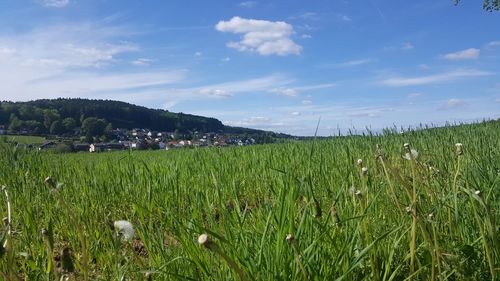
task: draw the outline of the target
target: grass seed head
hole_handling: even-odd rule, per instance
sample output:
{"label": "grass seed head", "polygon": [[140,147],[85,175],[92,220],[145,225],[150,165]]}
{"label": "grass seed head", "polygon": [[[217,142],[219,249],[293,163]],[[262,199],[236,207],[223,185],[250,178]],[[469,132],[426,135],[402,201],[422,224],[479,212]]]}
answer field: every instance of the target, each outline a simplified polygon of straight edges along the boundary
{"label": "grass seed head", "polygon": [[405,153],[406,154],[402,157],[407,160],[417,159],[418,155],[419,155],[417,150],[413,149],[412,148],[409,152]]}
{"label": "grass seed head", "polygon": [[357,198],[361,198],[362,196],[362,192],[360,190],[356,190],[355,193],[354,193]]}
{"label": "grass seed head", "polygon": [[49,176],[44,179],[46,180],[44,180],[47,185],[52,188],[56,188],[56,184],[54,180]]}
{"label": "grass seed head", "polygon": [[463,147],[462,143],[457,143],[455,144],[456,150],[456,155],[459,156],[463,154]]}
{"label": "grass seed head", "polygon": [[361,171],[361,175],[364,176],[366,176],[368,173],[368,168],[366,167],[362,167]]}
{"label": "grass seed head", "polygon": [[410,150],[410,144],[408,143],[404,143],[404,145],[403,145],[405,149]]}

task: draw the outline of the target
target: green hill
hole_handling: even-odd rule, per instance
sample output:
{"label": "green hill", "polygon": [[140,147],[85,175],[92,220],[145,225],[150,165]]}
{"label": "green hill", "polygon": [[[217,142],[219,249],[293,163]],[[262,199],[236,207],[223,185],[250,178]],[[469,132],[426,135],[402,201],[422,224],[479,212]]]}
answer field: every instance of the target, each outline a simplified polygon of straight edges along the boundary
{"label": "green hill", "polygon": [[182,113],[175,113],[165,110],[148,108],[118,101],[106,100],[72,99],[46,99],[24,102],[12,102],[4,101],[0,103],[0,125],[4,125],[5,129],[12,133],[53,134],[60,134],[72,132],[83,126],[85,120],[89,118],[100,119],[105,126],[130,129],[137,128],[146,128],[159,131],[177,131],[183,133],[194,132],[192,131],[243,134],[261,134],[266,132],[258,130],[225,126],[222,122],[217,119]]}

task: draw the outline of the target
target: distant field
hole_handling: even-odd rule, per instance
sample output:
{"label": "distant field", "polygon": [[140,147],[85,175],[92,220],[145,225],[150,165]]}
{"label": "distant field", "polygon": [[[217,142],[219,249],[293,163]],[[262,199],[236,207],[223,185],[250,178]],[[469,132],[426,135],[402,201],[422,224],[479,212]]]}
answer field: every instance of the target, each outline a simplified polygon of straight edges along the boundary
{"label": "distant field", "polygon": [[[12,208],[11,234],[7,234],[7,251],[0,251],[0,280],[59,280],[63,274],[71,280],[146,280],[146,274],[153,280],[499,280],[500,256],[500,122],[488,122],[479,124],[376,136],[353,136],[326,140],[240,147],[158,151],[127,151],[91,154],[47,154],[0,145],[0,185],[6,185]],[[128,220],[135,228],[135,237],[127,241],[109,226],[119,220]],[[3,192],[0,198],[0,217],[8,217]],[[197,241],[202,233],[208,234],[210,240],[202,246]]]}
{"label": "distant field", "polygon": [[14,135],[5,135],[7,136],[0,136],[0,138],[4,138],[5,137],[5,140],[8,142],[16,142],[22,144],[41,144],[45,142],[46,141],[44,137],[34,136]]}

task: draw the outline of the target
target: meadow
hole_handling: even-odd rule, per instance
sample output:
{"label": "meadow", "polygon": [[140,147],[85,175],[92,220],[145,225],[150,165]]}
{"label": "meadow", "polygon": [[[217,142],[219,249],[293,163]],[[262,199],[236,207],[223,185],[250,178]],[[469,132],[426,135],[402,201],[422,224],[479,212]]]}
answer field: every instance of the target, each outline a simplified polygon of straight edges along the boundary
{"label": "meadow", "polygon": [[186,149],[165,151],[132,151],[101,153],[53,154],[26,150],[0,143],[0,183],[2,190],[0,201],[0,215],[5,218],[0,238],[5,247],[0,249],[0,279],[9,280],[500,280],[500,178],[500,121],[491,121],[477,124],[374,135],[340,137],[331,139],[229,148]]}
{"label": "meadow", "polygon": [[32,144],[36,145],[39,144],[43,144],[47,140],[43,137],[38,136],[18,135],[6,135],[4,136],[0,136],[3,139],[0,141],[22,144]]}

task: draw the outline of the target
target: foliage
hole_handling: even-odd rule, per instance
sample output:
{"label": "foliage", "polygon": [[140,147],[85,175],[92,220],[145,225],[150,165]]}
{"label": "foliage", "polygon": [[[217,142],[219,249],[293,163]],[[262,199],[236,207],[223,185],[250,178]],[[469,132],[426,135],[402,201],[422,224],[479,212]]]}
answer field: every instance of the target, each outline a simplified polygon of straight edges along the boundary
{"label": "foliage", "polygon": [[[487,11],[491,12],[494,10],[498,11],[499,9],[500,11],[500,0],[483,0],[483,9]],[[458,5],[460,1],[461,0],[453,0],[455,1],[455,5]]]}
{"label": "foliage", "polygon": [[[172,132],[177,129],[183,133],[197,130],[201,132],[219,132],[225,129],[224,125],[217,119],[204,117],[181,113],[173,113],[165,110],[155,109],[150,109],[123,102],[107,100],[67,99],[50,99],[22,102],[0,102],[0,124],[7,124],[11,123],[10,118],[13,113],[20,121],[34,120],[43,123],[48,131],[52,123],[57,120],[62,120],[67,131],[74,129],[76,126],[80,126],[86,118],[93,117],[99,119],[104,119],[111,123],[117,128],[125,128],[129,129],[138,128],[148,128],[153,130],[168,131]],[[16,129],[22,125],[16,122]],[[78,124],[76,120],[80,120]]]}
{"label": "foliage", "polygon": [[88,136],[99,136],[103,135],[104,132],[107,125],[107,121],[103,119],[99,119],[95,117],[90,117],[83,120],[82,125],[81,127],[83,132]]}
{"label": "foliage", "polygon": [[[12,211],[12,234],[8,236],[6,251],[0,259],[0,280],[58,280],[67,277],[71,280],[229,280],[369,280],[498,280],[500,261],[498,222],[500,217],[500,122],[486,122],[480,124],[396,133],[389,131],[383,136],[368,135],[256,146],[159,151],[126,151],[95,154],[49,154],[0,145],[0,186],[5,185],[10,196]],[[127,220],[134,226],[135,239],[121,239],[112,222]],[[208,233],[209,243],[202,247],[196,243],[201,233]],[[0,201],[0,217],[6,216],[7,205]],[[419,152],[407,158],[403,158],[412,148]]]}

